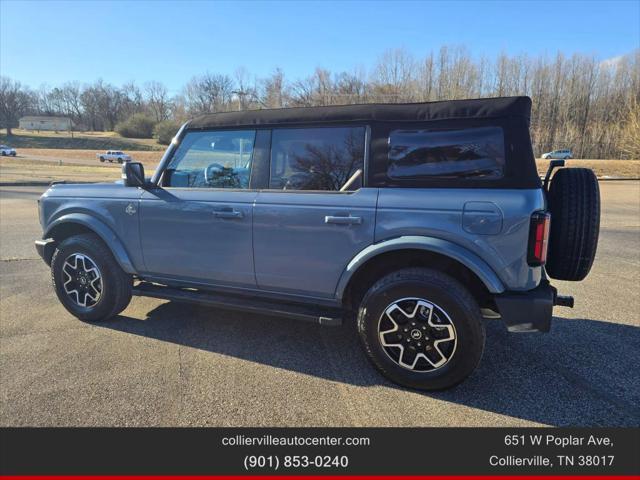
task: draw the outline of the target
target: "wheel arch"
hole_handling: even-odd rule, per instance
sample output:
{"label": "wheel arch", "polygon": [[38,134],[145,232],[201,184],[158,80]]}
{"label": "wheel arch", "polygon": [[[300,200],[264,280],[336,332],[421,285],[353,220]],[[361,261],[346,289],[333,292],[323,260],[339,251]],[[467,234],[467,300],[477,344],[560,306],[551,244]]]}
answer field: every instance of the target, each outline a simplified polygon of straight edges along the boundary
{"label": "wheel arch", "polygon": [[71,236],[84,233],[93,233],[99,236],[113,255],[120,266],[126,273],[135,274],[136,271],[124,246],[112,229],[99,220],[87,214],[81,213],[72,213],[60,217],[50,224],[43,235],[43,239],[52,238],[58,244]]}
{"label": "wheel arch", "polygon": [[504,292],[505,288],[502,282],[490,266],[478,256],[465,248],[448,241],[431,237],[406,236],[397,238],[369,246],[354,257],[345,269],[339,281],[336,291],[336,296],[345,306],[352,307],[358,303],[366,291],[380,276],[401,268],[413,266],[420,266],[442,270],[467,286],[479,302],[484,304],[492,302],[493,295]]}

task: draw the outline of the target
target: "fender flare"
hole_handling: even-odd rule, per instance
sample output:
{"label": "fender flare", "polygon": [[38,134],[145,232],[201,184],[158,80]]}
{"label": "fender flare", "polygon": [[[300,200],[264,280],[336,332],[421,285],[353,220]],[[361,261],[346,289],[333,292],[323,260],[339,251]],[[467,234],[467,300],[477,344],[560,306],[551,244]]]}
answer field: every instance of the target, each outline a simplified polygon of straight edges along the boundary
{"label": "fender flare", "polygon": [[133,274],[137,273],[124,246],[113,230],[100,220],[88,214],[82,213],[70,213],[61,216],[51,223],[47,228],[43,236],[44,239],[51,238],[51,232],[60,225],[73,223],[81,225],[91,230],[100,237],[111,251],[119,265],[126,273]]}
{"label": "fender flare", "polygon": [[342,299],[347,286],[350,280],[357,271],[370,260],[381,254],[389,252],[409,249],[429,251],[449,257],[457,261],[472,271],[492,294],[498,294],[506,291],[503,283],[491,267],[477,255],[465,248],[449,241],[433,237],[423,236],[402,236],[368,246],[355,256],[346,267],[341,276],[336,289],[336,298]]}

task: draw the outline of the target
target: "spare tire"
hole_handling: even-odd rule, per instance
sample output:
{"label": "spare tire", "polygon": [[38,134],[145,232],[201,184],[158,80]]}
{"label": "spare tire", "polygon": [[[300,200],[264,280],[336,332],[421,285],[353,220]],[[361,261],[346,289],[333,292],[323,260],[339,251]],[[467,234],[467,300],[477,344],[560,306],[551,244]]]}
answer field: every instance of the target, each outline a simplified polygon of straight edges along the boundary
{"label": "spare tire", "polygon": [[548,193],[549,210],[551,214],[551,225],[546,270],[550,277],[560,280],[577,281],[583,280],[589,272],[594,260],[598,242],[600,218],[600,199],[598,181],[593,171],[585,168],[565,168],[560,170],[553,176]]}

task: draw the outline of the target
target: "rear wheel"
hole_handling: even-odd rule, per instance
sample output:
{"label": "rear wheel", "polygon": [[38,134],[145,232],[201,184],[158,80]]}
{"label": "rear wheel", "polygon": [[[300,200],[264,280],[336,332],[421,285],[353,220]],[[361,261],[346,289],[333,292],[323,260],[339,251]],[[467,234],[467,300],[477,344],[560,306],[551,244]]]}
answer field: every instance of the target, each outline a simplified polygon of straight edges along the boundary
{"label": "rear wheel", "polygon": [[62,304],[71,314],[84,321],[101,321],[112,317],[124,310],[130,301],[132,288],[132,277],[123,271],[103,241],[96,234],[84,234],[70,237],[62,242],[54,253],[51,265],[52,281],[57,295]]}
{"label": "rear wheel", "polygon": [[100,162],[105,162],[105,158],[101,156],[100,159],[99,157]]}
{"label": "rear wheel", "polygon": [[422,390],[437,390],[451,387],[462,381],[475,370],[484,351],[485,332],[479,308],[474,298],[462,285],[452,278],[438,271],[424,268],[408,268],[389,274],[374,284],[365,295],[358,313],[358,330],[366,354],[379,371],[390,380],[401,385]]}
{"label": "rear wheel", "polygon": [[552,278],[560,280],[579,281],[584,279],[590,271],[596,253],[599,233],[600,215],[600,201],[598,180],[592,170],[583,168],[564,168],[556,172],[552,179],[548,194],[549,208],[551,215],[551,226],[546,271]]}

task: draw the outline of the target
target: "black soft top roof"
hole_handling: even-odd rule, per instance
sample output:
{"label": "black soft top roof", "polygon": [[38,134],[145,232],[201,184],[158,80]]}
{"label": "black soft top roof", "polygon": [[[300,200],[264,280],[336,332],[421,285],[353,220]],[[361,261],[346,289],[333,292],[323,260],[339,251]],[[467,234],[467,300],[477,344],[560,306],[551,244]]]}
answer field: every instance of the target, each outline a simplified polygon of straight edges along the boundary
{"label": "black soft top roof", "polygon": [[188,125],[187,129],[202,129],[218,127],[314,123],[369,121],[419,121],[442,120],[461,118],[471,119],[476,118],[495,118],[518,117],[525,118],[528,124],[531,108],[531,98],[524,96],[507,97],[400,104],[364,104],[337,106],[284,108],[280,109],[268,109],[206,114],[195,118]]}

